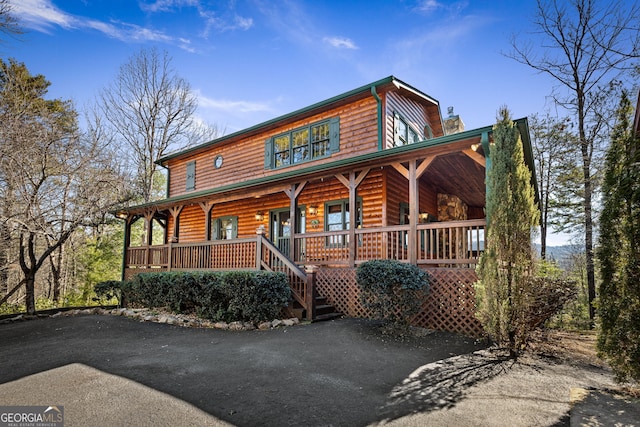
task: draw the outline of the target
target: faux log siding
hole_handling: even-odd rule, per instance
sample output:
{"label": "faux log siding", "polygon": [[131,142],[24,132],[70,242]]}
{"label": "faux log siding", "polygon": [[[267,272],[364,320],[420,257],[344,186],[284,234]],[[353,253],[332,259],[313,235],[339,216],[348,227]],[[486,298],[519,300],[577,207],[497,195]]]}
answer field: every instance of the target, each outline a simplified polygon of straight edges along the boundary
{"label": "faux log siding", "polygon": [[414,128],[423,137],[420,139],[427,139],[429,135],[423,135],[424,131],[425,125],[429,124],[433,131],[435,136],[439,136],[435,127],[430,121],[425,107],[417,102],[390,91],[386,96],[385,101],[386,109],[385,113],[386,147],[388,148],[393,147],[394,139],[394,112],[396,112]]}
{"label": "faux log siding", "polygon": [[[387,176],[386,182],[387,188],[387,207],[388,223],[384,225],[398,225],[400,222],[400,203],[409,203],[409,185],[408,180],[394,169],[389,168],[386,170]],[[427,183],[422,178],[419,182],[419,197],[420,213],[427,212],[437,217],[437,192]]]}
{"label": "faux log siding", "polygon": [[[176,159],[169,162],[170,175],[169,198],[186,193],[186,163],[196,160],[195,191],[199,191],[294,170],[320,163],[333,161],[377,150],[377,106],[374,97],[369,97],[357,102],[336,108],[290,124],[285,127],[251,136],[247,138],[214,146],[208,150],[185,158]],[[264,169],[264,146],[267,139],[281,133],[336,116],[340,116],[340,150],[327,158],[308,162],[294,166],[276,169]],[[223,167],[215,170],[214,160],[218,154],[224,157]]]}
{"label": "faux log siding", "polygon": [[[272,237],[271,224],[269,218],[270,211],[289,208],[289,198],[283,192],[264,197],[247,199],[214,205],[211,211],[212,219],[227,216],[238,216],[238,237],[242,238],[254,236],[257,228],[262,224],[266,229],[269,237]],[[315,205],[319,208],[316,216],[305,215],[306,232],[324,232],[324,203],[336,200],[348,199],[349,195],[348,189],[334,177],[326,180],[307,184],[298,199],[298,206],[305,206],[307,213],[309,206]],[[363,227],[378,227],[382,225],[381,209],[382,205],[382,174],[380,169],[369,173],[358,189],[358,195],[363,201]],[[205,215],[199,205],[189,205],[184,208],[180,216],[179,242],[183,243],[201,241],[205,239]],[[255,217],[256,211],[262,211],[265,219],[261,222],[256,221]],[[170,234],[173,229],[173,220],[170,216],[168,228]],[[315,219],[320,221],[315,229],[310,222]]]}

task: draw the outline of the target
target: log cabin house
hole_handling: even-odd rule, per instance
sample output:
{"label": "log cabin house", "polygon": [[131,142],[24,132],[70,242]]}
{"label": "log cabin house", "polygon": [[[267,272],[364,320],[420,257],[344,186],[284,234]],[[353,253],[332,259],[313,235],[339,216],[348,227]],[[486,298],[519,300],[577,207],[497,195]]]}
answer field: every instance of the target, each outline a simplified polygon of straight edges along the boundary
{"label": "log cabin house", "polygon": [[[375,259],[395,259],[425,268],[431,276],[431,290],[415,323],[425,327],[476,335],[481,329],[475,318],[475,266],[484,246],[485,213],[485,174],[491,163],[492,126],[468,131],[450,108],[449,116],[443,119],[438,101],[397,78],[391,76],[249,128],[161,158],[157,162],[167,169],[168,187],[166,199],[124,209],[117,215],[125,220],[125,247],[123,279],[144,271],[262,269],[284,271],[290,280],[297,315],[313,320],[328,316],[334,310],[355,317],[367,315],[359,301],[354,269],[364,261]],[[516,120],[522,136],[528,164],[533,167],[527,119]],[[146,232],[142,246],[131,245],[131,225],[143,219]],[[162,244],[153,244],[153,232],[163,232]]]}

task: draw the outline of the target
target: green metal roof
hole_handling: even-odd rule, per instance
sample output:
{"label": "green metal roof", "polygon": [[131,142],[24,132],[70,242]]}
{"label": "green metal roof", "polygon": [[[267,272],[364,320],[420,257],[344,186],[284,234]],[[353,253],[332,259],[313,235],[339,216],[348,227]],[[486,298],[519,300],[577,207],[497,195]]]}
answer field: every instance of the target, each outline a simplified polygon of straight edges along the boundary
{"label": "green metal roof", "polygon": [[332,104],[362,93],[370,93],[372,87],[376,87],[392,83],[396,84],[398,88],[403,88],[437,105],[438,101],[417,89],[393,76],[390,76],[385,78],[322,101],[292,112],[272,119],[253,126],[189,148],[166,155],[156,161],[156,163],[162,165],[169,160],[187,155],[203,149],[243,135],[263,129],[281,122],[325,107]]}

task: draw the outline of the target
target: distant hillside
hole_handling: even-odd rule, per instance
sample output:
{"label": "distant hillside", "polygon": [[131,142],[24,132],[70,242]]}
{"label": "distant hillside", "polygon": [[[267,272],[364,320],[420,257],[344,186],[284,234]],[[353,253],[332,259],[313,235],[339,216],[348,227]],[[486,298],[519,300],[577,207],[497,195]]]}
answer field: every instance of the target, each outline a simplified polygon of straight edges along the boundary
{"label": "distant hillside", "polygon": [[[547,246],[546,250],[547,254],[547,259],[550,260],[556,261],[561,268],[566,268],[572,255],[580,254],[584,253],[584,246],[578,245],[572,244],[574,245],[551,246]],[[539,256],[541,247],[539,244],[535,244],[536,251]]]}

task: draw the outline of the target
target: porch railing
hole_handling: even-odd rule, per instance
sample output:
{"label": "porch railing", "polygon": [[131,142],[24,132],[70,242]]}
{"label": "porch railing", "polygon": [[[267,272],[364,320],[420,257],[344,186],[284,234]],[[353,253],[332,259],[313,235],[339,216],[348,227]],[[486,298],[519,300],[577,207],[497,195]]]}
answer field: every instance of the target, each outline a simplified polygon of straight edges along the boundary
{"label": "porch railing", "polygon": [[[416,231],[417,263],[424,265],[451,266],[471,266],[476,264],[482,251],[484,250],[486,220],[472,220],[419,224]],[[409,263],[409,224],[386,227],[359,229],[355,230],[356,243],[354,265],[373,259],[394,259]],[[344,231],[300,234],[295,235],[295,262],[319,265],[349,265],[349,231]]]}
{"label": "porch railing", "polygon": [[[294,252],[289,256],[285,256],[267,239],[258,234],[255,238],[174,244],[128,248],[125,261],[125,269],[188,270],[278,269],[295,265],[344,266],[350,265],[349,241],[350,235],[348,230],[326,232],[313,232],[294,235]],[[416,247],[417,263],[421,265],[450,266],[471,266],[477,263],[485,244],[485,220],[475,220],[418,224],[416,231]],[[409,263],[409,225],[355,229],[355,257],[353,261],[355,265],[371,259],[395,259]],[[306,298],[301,290],[301,298]],[[256,255],[259,247],[260,256]]]}

